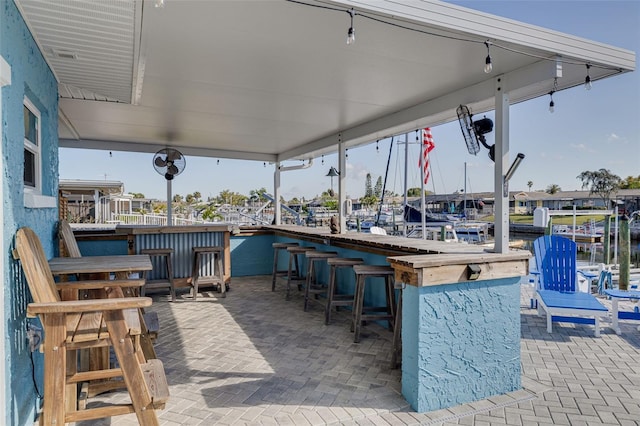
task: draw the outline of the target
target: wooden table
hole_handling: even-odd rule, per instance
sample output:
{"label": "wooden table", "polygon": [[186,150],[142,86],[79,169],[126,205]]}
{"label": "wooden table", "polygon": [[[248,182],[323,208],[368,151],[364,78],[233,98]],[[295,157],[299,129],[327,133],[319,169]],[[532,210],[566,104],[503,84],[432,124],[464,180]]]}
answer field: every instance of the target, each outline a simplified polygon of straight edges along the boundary
{"label": "wooden table", "polygon": [[57,257],[49,260],[49,265],[53,275],[91,274],[92,273],[106,273],[127,274],[137,272],[152,270],[152,264],[149,255],[112,255],[108,256],[90,256],[73,258],[69,257]]}
{"label": "wooden table", "polygon": [[[152,270],[152,263],[149,255],[111,255],[107,256],[67,257],[60,257],[49,259],[49,265],[53,276],[60,276],[80,274],[115,274],[117,279],[127,279],[129,274],[139,272]],[[110,367],[108,348],[92,348],[80,357],[80,368],[85,371],[90,370],[100,370]],[[125,312],[125,317],[130,325],[138,318],[141,339],[142,351],[147,359],[155,358],[155,351],[151,342],[148,337],[147,327],[143,319],[139,319],[144,313],[137,311],[133,312]],[[88,382],[83,383],[83,395],[88,396],[94,395],[121,387],[121,382],[107,380],[95,382],[90,388]],[[86,399],[79,399],[75,393],[70,393],[66,404],[81,409],[86,408]],[[134,292],[123,290],[119,287],[114,287],[110,297],[135,296]],[[70,300],[79,298],[77,290],[68,291],[63,289],[61,293],[62,300]],[[97,291],[92,297],[108,297],[101,291]],[[75,371],[75,366],[71,363],[69,371]]]}

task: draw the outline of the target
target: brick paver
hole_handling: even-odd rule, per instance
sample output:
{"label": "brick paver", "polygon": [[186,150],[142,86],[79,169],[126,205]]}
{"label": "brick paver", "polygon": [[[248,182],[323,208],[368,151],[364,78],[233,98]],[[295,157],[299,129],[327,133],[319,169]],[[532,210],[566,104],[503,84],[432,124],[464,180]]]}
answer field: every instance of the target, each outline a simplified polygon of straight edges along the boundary
{"label": "brick paver", "polygon": [[[271,276],[233,278],[230,292],[225,299],[204,290],[195,302],[185,293],[174,304],[164,295],[154,296],[153,310],[158,312],[161,324],[156,350],[164,365],[172,395],[165,409],[158,412],[161,425],[263,424],[268,425],[315,425],[334,424],[357,425],[498,425],[566,424],[571,425],[640,425],[640,334],[635,324],[621,323],[622,335],[618,336],[604,325],[601,338],[595,338],[590,326],[553,323],[554,333],[547,334],[545,320],[529,308],[529,288],[524,285],[521,301],[521,322],[522,390],[431,413],[415,413],[400,394],[400,371],[388,369],[391,351],[391,332],[375,325],[364,326],[361,344],[355,344],[349,329],[349,317],[346,312],[338,313],[330,326],[324,325],[324,316],[318,305],[303,313],[301,294],[286,302],[281,286],[271,293]],[[134,414],[91,422],[82,422],[78,425],[136,425]],[[123,398],[116,393],[97,396],[94,403]]]}

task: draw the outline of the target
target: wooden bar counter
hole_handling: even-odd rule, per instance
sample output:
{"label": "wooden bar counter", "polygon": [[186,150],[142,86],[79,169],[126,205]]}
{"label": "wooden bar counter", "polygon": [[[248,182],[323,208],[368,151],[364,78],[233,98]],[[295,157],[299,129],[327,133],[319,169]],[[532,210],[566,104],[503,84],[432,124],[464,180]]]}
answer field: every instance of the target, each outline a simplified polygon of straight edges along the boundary
{"label": "wooden bar counter", "polygon": [[513,250],[505,254],[491,252],[488,248],[472,244],[450,243],[362,233],[330,234],[328,230],[280,226],[271,228],[278,241],[291,240],[325,249],[338,250],[340,256],[364,257],[367,264],[389,264],[394,268],[396,283],[402,283],[401,335],[402,349],[402,394],[417,412],[433,411],[479,400],[520,389],[520,280],[528,271],[528,262],[532,254],[526,250]]}

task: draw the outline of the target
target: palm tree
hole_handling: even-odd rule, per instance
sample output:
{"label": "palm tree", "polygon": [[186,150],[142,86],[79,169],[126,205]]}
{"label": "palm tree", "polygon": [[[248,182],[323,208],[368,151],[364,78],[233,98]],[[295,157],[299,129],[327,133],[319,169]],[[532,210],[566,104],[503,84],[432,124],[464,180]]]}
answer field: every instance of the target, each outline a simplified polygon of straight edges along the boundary
{"label": "palm tree", "polygon": [[533,187],[533,183],[532,181],[528,181],[527,184],[527,185],[529,189],[529,193],[531,190],[532,185]]}
{"label": "palm tree", "polygon": [[559,185],[555,184],[552,184],[547,187],[546,192],[550,194],[554,194],[560,191],[561,191],[561,187]]}

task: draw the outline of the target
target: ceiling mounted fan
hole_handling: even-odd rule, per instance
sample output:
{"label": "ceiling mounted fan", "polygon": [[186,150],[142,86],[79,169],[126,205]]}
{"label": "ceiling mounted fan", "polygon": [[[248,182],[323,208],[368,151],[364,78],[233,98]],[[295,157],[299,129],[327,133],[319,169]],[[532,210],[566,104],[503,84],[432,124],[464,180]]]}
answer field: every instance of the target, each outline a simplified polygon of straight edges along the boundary
{"label": "ceiling mounted fan", "polygon": [[456,110],[460,125],[469,153],[475,155],[480,151],[480,143],[489,151],[488,155],[492,161],[495,161],[495,145],[489,146],[484,135],[493,131],[493,121],[487,117],[474,121],[473,116],[466,105],[460,105]]}

